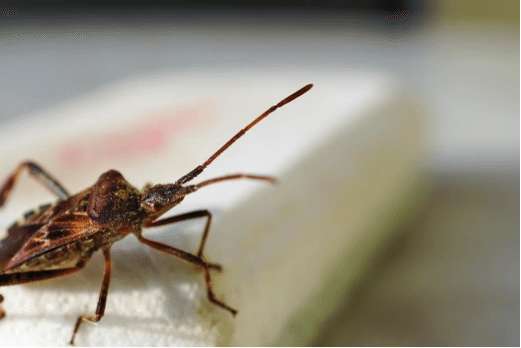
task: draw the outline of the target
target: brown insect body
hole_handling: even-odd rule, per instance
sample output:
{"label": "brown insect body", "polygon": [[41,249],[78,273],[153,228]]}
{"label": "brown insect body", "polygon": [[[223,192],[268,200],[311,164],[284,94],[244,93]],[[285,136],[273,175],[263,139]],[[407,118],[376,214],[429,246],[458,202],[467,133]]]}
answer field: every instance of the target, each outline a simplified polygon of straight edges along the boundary
{"label": "brown insect body", "polygon": [[[265,176],[242,174],[229,175],[207,180],[195,185],[186,184],[196,177],[217,157],[254,125],[278,108],[295,99],[311,89],[312,85],[307,85],[266,111],[238,133],[205,162],[172,184],[162,184],[146,187],[141,191],[132,186],[118,171],[110,170],[100,176],[94,185],[72,196],[49,174],[34,162],[23,162],[0,189],[0,208],[4,203],[23,170],[25,170],[60,198],[55,205],[46,205],[25,214],[25,220],[12,225],[8,230],[7,237],[0,241],[0,286],[20,284],[63,276],[80,270],[89,260],[95,251],[102,250],[105,260],[105,266],[98,304],[95,316],[80,316],[76,322],[70,343],[72,344],[82,321],[97,322],[103,317],[107,298],[111,271],[110,250],[111,245],[129,234],[134,234],[140,242],[188,261],[204,268],[207,294],[210,301],[235,315],[237,311],[215,298],[211,286],[210,269],[221,270],[221,266],[206,262],[202,256],[211,220],[211,213],[207,210],[201,210],[161,219],[157,219],[178,204],[188,195],[205,186],[223,181],[242,179],[248,179],[275,182],[273,178]],[[206,224],[197,254],[192,254],[173,247],[150,240],[142,236],[142,229],[164,225],[195,218],[206,218]],[[6,315],[0,306],[0,318]],[[0,303],[3,298],[0,294]]]}
{"label": "brown insect body", "polygon": [[1,249],[0,257],[1,273],[5,274],[21,272],[36,271],[73,267],[81,263],[86,263],[94,251],[107,248],[130,233],[140,233],[142,220],[146,213],[140,205],[141,193],[127,182],[119,172],[112,170],[102,174],[96,184],[64,201],[60,201],[55,205],[36,212],[31,212],[24,222],[15,223],[9,230],[7,240],[13,235],[17,235],[21,228],[34,233],[28,233],[18,242],[20,247],[15,255],[10,255],[11,249]]}

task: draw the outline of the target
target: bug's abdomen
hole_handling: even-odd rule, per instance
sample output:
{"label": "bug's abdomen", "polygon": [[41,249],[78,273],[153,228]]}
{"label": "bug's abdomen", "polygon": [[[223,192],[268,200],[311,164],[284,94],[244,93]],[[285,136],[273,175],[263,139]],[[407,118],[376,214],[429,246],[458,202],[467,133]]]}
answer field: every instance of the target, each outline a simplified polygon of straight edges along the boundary
{"label": "bug's abdomen", "polygon": [[8,273],[26,272],[48,270],[62,269],[74,267],[89,260],[94,250],[88,239],[79,240],[57,247],[28,260],[21,264],[9,270]]}

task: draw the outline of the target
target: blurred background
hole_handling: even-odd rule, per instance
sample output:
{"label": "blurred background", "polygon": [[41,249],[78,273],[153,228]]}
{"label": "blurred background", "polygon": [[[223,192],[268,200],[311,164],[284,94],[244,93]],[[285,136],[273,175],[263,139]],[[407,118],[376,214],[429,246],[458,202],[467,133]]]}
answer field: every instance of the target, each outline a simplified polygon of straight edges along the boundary
{"label": "blurred background", "polygon": [[427,126],[428,166],[432,188],[414,214],[405,221],[386,248],[372,259],[365,278],[358,285],[355,293],[322,328],[312,344],[345,346],[442,345],[519,345],[520,310],[519,185],[519,1],[388,1],[354,0],[350,1],[224,1],[141,1],[75,1],[73,5],[58,2],[44,6],[37,2],[26,2],[11,6],[4,2],[0,11],[0,127],[22,122],[34,112],[131,76],[168,69],[267,70],[289,67],[315,71],[340,69],[385,71],[393,73],[422,99],[430,115]]}

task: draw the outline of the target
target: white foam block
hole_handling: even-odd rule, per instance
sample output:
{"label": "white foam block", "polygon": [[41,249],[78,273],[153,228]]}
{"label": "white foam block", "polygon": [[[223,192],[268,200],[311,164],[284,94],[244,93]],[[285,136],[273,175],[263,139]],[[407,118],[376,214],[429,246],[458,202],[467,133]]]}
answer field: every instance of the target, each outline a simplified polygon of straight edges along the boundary
{"label": "white foam block", "polygon": [[[316,85],[310,92],[279,110],[251,130],[218,159],[195,182],[222,175],[242,172],[277,176],[277,186],[259,182],[236,181],[205,187],[170,212],[169,216],[207,207],[214,215],[206,251],[206,259],[224,265],[223,273],[213,272],[213,285],[217,297],[240,311],[236,317],[207,301],[202,270],[138,243],[132,235],[112,247],[113,274],[105,315],[98,325],[84,324],[77,335],[76,344],[90,346],[123,345],[306,345],[363,272],[364,266],[400,219],[421,195],[424,168],[423,117],[421,107],[391,75],[365,72],[316,72],[296,71],[272,73],[238,71],[231,73],[188,72],[181,74],[177,71],[137,77],[42,111],[0,131],[0,177],[6,177],[22,159],[32,159],[44,166],[73,193],[92,185],[101,173],[111,168],[120,170],[127,180],[140,189],[147,183],[171,183],[201,163],[257,115],[309,82]],[[95,313],[104,260],[97,253],[83,271],[62,278],[24,285],[1,287],[7,317],[0,322],[0,334],[4,345],[64,345],[70,338],[77,315]],[[0,215],[0,224],[4,229],[25,211],[55,199],[28,177],[22,178]],[[143,232],[152,239],[195,253],[205,221],[190,221]]]}

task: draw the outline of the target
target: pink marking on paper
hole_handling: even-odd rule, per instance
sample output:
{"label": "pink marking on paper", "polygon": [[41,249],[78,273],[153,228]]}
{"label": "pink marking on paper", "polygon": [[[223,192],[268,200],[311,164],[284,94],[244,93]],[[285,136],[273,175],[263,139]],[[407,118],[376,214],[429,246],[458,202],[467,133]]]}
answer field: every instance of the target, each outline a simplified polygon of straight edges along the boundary
{"label": "pink marking on paper", "polygon": [[148,114],[145,121],[112,133],[97,135],[81,141],[66,144],[58,151],[60,162],[65,165],[76,166],[92,165],[106,159],[128,158],[158,152],[166,148],[170,141],[175,137],[202,124],[201,120],[207,115],[213,107],[213,103],[208,102],[197,105],[169,108]]}
{"label": "pink marking on paper", "polygon": [[80,161],[85,157],[85,150],[79,147],[77,147],[72,145],[68,148],[63,150],[62,153],[63,161],[61,162],[68,163]]}

